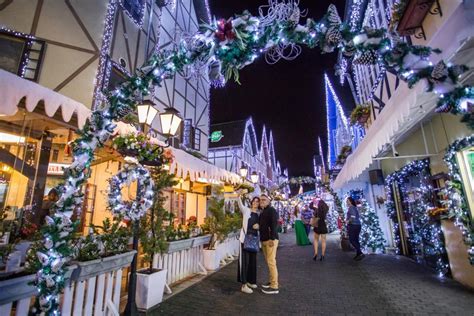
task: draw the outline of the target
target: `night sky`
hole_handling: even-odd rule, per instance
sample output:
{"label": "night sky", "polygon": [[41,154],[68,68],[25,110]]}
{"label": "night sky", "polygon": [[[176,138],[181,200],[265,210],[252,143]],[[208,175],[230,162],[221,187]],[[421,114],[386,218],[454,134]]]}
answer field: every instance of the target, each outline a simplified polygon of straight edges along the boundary
{"label": "night sky", "polygon": [[[312,166],[312,157],[317,151],[317,137],[321,136],[323,143],[323,150],[327,153],[327,137],[324,80],[324,72],[328,74],[339,97],[347,113],[354,107],[354,102],[347,82],[343,87],[339,85],[338,80],[334,75],[334,66],[337,60],[337,53],[322,55],[318,49],[304,49],[302,53],[296,60],[290,61],[281,60],[276,65],[270,65],[266,63],[263,56],[258,58],[255,63],[244,68],[240,73],[240,79],[241,85],[229,81],[225,87],[211,90],[211,122],[216,123],[244,119],[252,115],[260,139],[263,125],[272,130],[274,139],[276,155],[283,168],[288,168],[290,176],[313,175]],[[210,0],[211,12],[217,18],[227,18],[246,9],[258,16],[258,7],[269,2],[265,0]],[[319,20],[325,13],[330,2],[336,4],[339,14],[343,16],[345,0],[300,0],[300,9],[308,8],[308,17]],[[299,23],[305,23],[304,17]]]}

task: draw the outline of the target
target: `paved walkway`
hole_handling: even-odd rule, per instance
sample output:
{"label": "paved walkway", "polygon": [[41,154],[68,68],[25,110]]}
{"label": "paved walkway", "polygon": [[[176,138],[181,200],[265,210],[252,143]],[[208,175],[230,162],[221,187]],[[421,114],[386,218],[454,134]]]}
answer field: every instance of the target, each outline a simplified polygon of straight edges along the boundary
{"label": "paved walkway", "polygon": [[[357,262],[352,260],[353,253],[342,252],[338,247],[338,236],[330,234],[326,262],[312,261],[312,246],[299,247],[295,245],[294,232],[280,235],[281,241],[277,259],[280,276],[280,295],[268,295],[258,292],[250,295],[239,292],[239,285],[236,281],[236,262],[231,264],[200,282],[167,300],[156,309],[153,315],[330,315],[474,315],[474,292],[467,290],[457,283],[449,279],[439,279],[430,271],[406,258],[386,255],[368,255],[363,261]],[[262,255],[258,259],[258,283],[267,282],[267,269]]]}

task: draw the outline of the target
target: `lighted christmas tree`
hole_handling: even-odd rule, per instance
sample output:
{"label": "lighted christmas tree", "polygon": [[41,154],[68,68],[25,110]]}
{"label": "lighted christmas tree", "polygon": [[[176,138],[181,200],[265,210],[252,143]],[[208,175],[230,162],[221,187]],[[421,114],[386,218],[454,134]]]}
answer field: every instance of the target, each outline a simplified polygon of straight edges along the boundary
{"label": "lighted christmas tree", "polygon": [[337,222],[339,214],[338,213],[335,208],[336,207],[330,207],[330,209],[327,215],[326,222],[329,234],[337,230],[338,228]]}
{"label": "lighted christmas tree", "polygon": [[385,245],[385,240],[383,236],[383,233],[380,227],[379,219],[375,211],[369,204],[365,199],[360,199],[361,205],[360,210],[360,218],[362,226],[360,236],[360,243],[362,248],[365,252],[382,253],[384,252]]}

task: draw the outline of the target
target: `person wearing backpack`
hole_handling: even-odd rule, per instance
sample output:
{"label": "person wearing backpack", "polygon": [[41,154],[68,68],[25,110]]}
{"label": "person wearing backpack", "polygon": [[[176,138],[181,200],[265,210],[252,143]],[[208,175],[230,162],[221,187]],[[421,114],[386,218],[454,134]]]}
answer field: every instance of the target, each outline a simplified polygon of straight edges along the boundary
{"label": "person wearing backpack", "polygon": [[310,207],[313,211],[313,218],[311,219],[311,223],[313,227],[314,235],[314,239],[313,243],[314,247],[314,253],[313,260],[317,261],[318,255],[318,246],[320,238],[321,240],[321,255],[319,260],[323,261],[325,257],[326,247],[326,235],[328,232],[326,221],[327,214],[329,210],[328,205],[321,199],[315,200],[310,204]]}

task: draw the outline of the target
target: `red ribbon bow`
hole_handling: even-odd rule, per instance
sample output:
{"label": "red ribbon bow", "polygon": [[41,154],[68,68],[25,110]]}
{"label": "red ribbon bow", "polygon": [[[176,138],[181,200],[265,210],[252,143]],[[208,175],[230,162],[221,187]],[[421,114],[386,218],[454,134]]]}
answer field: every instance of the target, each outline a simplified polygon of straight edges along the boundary
{"label": "red ribbon bow", "polygon": [[231,21],[227,21],[224,19],[219,19],[217,23],[217,29],[215,33],[216,37],[220,40],[218,41],[233,40],[235,37],[235,33],[234,33]]}

